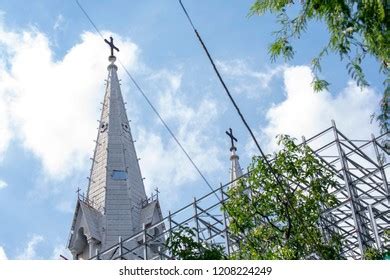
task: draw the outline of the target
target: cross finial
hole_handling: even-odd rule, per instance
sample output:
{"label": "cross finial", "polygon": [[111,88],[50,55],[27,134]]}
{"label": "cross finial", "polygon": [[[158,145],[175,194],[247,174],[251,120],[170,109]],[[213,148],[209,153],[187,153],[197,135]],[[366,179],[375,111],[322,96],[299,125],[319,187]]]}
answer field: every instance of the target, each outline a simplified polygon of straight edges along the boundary
{"label": "cross finial", "polygon": [[231,142],[231,146],[230,151],[234,150],[232,149],[237,150],[235,146],[234,147],[234,142],[235,142],[239,141],[234,137],[233,132],[231,128],[228,129],[230,130],[225,132],[230,138]]}
{"label": "cross finial", "polygon": [[156,194],[156,197],[158,201],[160,191],[159,190],[157,186],[154,190],[155,190]]}
{"label": "cross finial", "polygon": [[76,192],[79,198],[80,195],[80,191],[82,190],[78,187],[76,191]]}
{"label": "cross finial", "polygon": [[111,52],[111,57],[115,56],[114,55],[113,51],[114,49],[119,52],[119,49],[115,46],[113,42],[113,38],[111,37],[110,36],[110,41],[109,41],[106,39],[103,40],[110,46]]}

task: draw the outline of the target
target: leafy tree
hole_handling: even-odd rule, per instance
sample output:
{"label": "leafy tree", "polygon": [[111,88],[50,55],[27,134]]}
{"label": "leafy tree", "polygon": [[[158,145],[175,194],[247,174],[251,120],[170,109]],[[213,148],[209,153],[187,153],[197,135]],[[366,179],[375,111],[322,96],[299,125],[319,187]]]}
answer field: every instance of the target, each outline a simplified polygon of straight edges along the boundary
{"label": "leafy tree", "polygon": [[[332,259],[340,259],[341,242],[338,235],[329,233],[325,236],[321,229],[321,219],[320,214],[323,208],[335,206],[336,198],[329,192],[336,183],[333,179],[333,176],[313,154],[309,147],[295,144],[294,139],[287,136],[281,136],[279,142],[283,148],[276,153],[271,163],[272,170],[278,177],[277,181],[263,158],[255,156],[249,168],[251,174],[228,191],[229,198],[222,208],[229,215],[229,230],[233,235],[238,236],[239,243],[234,245],[239,247],[234,259],[304,259],[309,258]],[[168,247],[173,255],[181,259],[225,259],[221,246],[208,245],[195,241],[195,231],[187,228],[182,228],[171,236],[168,240]]]}
{"label": "leafy tree", "polygon": [[364,259],[367,260],[381,260],[385,257],[384,256],[381,251],[375,248],[367,248],[364,253]]}
{"label": "leafy tree", "polygon": [[384,241],[382,248],[379,250],[375,248],[372,247],[365,250],[363,258],[366,260],[377,260],[390,259],[390,228],[386,228],[383,233]]}
{"label": "leafy tree", "polygon": [[383,258],[389,260],[390,260],[390,227],[384,231],[384,239],[383,254]]}
{"label": "leafy tree", "polygon": [[240,240],[237,258],[242,259],[302,259],[309,258],[332,259],[339,259],[341,246],[339,236],[331,234],[325,237],[320,228],[322,209],[336,205],[336,198],[329,193],[336,183],[333,176],[315,156],[308,146],[296,145],[293,139],[287,136],[280,136],[278,143],[283,146],[281,150],[274,155],[269,167],[264,158],[255,156],[249,168],[249,176],[228,191],[229,198],[223,207],[231,217],[229,228],[236,235],[245,235]]}
{"label": "leafy tree", "polygon": [[189,260],[218,260],[226,258],[223,251],[222,247],[217,245],[199,242],[195,240],[195,230],[188,227],[181,227],[176,231],[172,232],[172,235],[167,239],[166,244],[167,247],[176,259]]}
{"label": "leafy tree", "polygon": [[[322,21],[327,25],[329,33],[329,41],[312,60],[311,64],[314,75],[313,86],[317,92],[328,88],[329,82],[318,77],[321,70],[321,60],[330,53],[336,53],[345,61],[348,72],[358,85],[363,87],[368,85],[362,66],[363,61],[367,55],[372,55],[379,63],[379,71],[385,75],[383,97],[380,104],[381,112],[376,118],[383,132],[389,131],[390,107],[390,75],[389,71],[390,57],[390,35],[389,28],[390,22],[389,5],[387,0],[337,0],[333,1],[315,0],[256,0],[250,10],[250,15],[256,14],[260,15],[269,12],[277,14],[277,20],[280,25],[280,30],[275,31],[276,39],[269,47],[269,51],[272,61],[281,56],[286,60],[293,58],[295,51],[292,45],[293,39],[299,39],[306,30],[309,20]],[[297,14],[294,9],[299,9]]]}
{"label": "leafy tree", "polygon": [[390,227],[386,229],[385,229],[384,233],[385,239],[385,243],[386,243],[388,247],[387,249],[390,250]]}

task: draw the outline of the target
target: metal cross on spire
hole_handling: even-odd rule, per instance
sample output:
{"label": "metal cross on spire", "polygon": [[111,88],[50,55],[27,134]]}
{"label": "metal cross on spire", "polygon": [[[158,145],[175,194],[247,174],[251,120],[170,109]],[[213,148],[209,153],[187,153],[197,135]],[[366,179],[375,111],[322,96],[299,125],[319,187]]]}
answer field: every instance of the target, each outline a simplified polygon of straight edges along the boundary
{"label": "metal cross on spire", "polygon": [[160,192],[157,186],[154,190],[155,190],[156,196],[158,200],[158,198]]}
{"label": "metal cross on spire", "polygon": [[234,145],[234,141],[237,142],[238,140],[234,137],[233,132],[231,128],[229,128],[229,131],[224,132],[230,137],[231,141],[231,146],[230,150],[232,151],[234,148],[236,151],[236,147]]}
{"label": "metal cross on spire", "polygon": [[110,41],[109,41],[106,39],[103,40],[110,46],[111,50],[111,56],[114,56],[113,51],[114,49],[119,52],[119,49],[115,46],[113,42],[113,38],[111,37],[110,36]]}
{"label": "metal cross on spire", "polygon": [[80,195],[81,189],[78,187],[76,191],[78,199],[79,197],[80,199]]}

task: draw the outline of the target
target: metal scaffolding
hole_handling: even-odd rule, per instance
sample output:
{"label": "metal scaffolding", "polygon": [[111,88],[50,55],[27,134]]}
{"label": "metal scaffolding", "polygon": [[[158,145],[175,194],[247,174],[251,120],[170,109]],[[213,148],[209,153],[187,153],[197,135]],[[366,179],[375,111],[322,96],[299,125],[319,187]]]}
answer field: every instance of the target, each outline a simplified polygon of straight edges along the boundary
{"label": "metal scaffolding", "polygon": [[[385,243],[384,231],[390,228],[390,189],[387,179],[389,175],[389,149],[388,135],[384,134],[380,136],[364,140],[348,138],[338,130],[333,121],[332,126],[309,139],[303,138],[302,145],[308,145],[317,157],[334,175],[337,181],[337,185],[331,192],[337,198],[338,204],[332,208],[323,210],[320,225],[325,239],[327,234],[337,232],[342,238],[342,255],[349,259],[361,259],[364,251],[367,247],[373,247],[380,250],[384,248],[390,249],[390,244]],[[162,221],[146,228],[131,237],[119,239],[117,244],[101,252],[97,252],[93,259],[170,259],[174,258],[166,247],[165,240],[175,231],[183,227],[193,228],[196,233],[196,239],[202,242],[217,244],[224,246],[227,256],[240,249],[237,245],[237,237],[229,232],[227,214],[221,210],[222,204],[229,199],[227,191],[234,181],[221,186],[200,198],[194,198],[193,202],[174,212],[170,212]]]}

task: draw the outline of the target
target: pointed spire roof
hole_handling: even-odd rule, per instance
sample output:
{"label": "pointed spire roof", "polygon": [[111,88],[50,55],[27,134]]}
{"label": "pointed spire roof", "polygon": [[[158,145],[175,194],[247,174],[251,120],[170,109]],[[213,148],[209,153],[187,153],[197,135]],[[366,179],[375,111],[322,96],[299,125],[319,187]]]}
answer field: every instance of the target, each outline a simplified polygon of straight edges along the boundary
{"label": "pointed spire roof", "polygon": [[91,201],[98,210],[103,211],[106,201],[106,189],[111,187],[111,185],[128,183],[131,187],[131,191],[137,196],[137,200],[146,198],[143,182],[135,149],[134,142],[129,124],[117,74],[116,57],[112,55],[109,58],[107,83],[98,132],[95,151],[92,160],[92,165],[87,196],[88,200]]}
{"label": "pointed spire roof", "polygon": [[239,157],[236,153],[237,149],[233,149],[232,151],[231,149],[231,154],[230,158],[231,162],[231,171],[230,180],[233,181],[242,176],[243,174],[242,169],[239,162]]}

